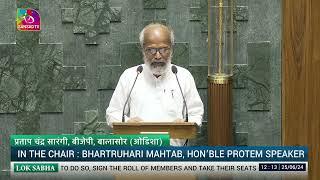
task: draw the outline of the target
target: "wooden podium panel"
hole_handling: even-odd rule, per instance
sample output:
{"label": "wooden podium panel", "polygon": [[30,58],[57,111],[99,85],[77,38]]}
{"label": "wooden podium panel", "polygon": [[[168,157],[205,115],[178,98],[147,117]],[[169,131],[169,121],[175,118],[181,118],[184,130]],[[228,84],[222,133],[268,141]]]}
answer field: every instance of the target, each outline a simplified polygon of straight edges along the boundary
{"label": "wooden podium panel", "polygon": [[150,122],[136,123],[130,122],[132,123],[126,122],[116,122],[114,123],[113,124],[113,133],[116,134],[134,134],[149,133],[147,132],[153,133],[157,132],[161,133],[163,132],[167,132],[170,134],[170,138],[190,139],[194,139],[196,136],[197,131],[197,127],[196,123],[188,122],[181,122],[177,123],[173,122]]}
{"label": "wooden podium panel", "polygon": [[[113,125],[113,134],[125,134],[158,133],[170,133],[170,138],[187,139],[192,139],[196,137],[197,131],[197,127],[196,123],[186,122],[178,122],[180,123],[172,122],[144,122],[140,123],[130,122],[132,123],[124,122],[114,122]],[[145,175],[116,175],[115,178],[117,180],[160,180],[166,179],[167,180],[195,180],[197,179],[195,175],[176,175],[172,174],[162,175],[156,176],[158,175],[143,174]]]}

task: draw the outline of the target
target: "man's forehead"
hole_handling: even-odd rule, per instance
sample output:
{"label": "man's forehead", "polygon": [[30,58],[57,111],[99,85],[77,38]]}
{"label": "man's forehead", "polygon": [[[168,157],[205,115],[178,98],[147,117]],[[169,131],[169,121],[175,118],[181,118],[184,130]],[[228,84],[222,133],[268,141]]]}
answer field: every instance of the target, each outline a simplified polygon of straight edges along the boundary
{"label": "man's forehead", "polygon": [[144,32],[144,42],[145,44],[150,43],[171,43],[170,38],[170,33],[169,29],[164,26],[152,26],[147,28],[146,28]]}
{"label": "man's forehead", "polygon": [[170,34],[170,32],[169,28],[163,25],[157,24],[153,25],[150,25],[145,28],[145,33],[151,33],[149,32],[159,33],[163,33]]}

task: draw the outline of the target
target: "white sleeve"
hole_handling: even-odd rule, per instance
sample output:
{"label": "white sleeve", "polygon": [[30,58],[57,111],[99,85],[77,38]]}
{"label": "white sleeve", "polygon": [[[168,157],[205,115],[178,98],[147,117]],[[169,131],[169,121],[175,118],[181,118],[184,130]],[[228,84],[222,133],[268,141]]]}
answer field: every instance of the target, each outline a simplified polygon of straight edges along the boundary
{"label": "white sleeve", "polygon": [[199,126],[201,126],[202,122],[203,112],[204,114],[204,108],[203,104],[196,87],[194,79],[190,72],[188,72],[190,78],[188,78],[188,82],[186,82],[187,84],[186,99],[187,107],[188,105],[189,122],[194,122]]}
{"label": "white sleeve", "polygon": [[[128,91],[126,87],[127,83],[126,72],[127,71],[123,72],[119,79],[118,83],[115,90],[114,91],[108,107],[106,110],[106,119],[108,126],[112,127],[112,123],[115,122],[121,122],[122,120],[122,114],[124,105],[127,97]],[[126,108],[125,115],[128,113],[128,108]],[[129,119],[127,118],[129,117],[125,116],[125,120]]]}

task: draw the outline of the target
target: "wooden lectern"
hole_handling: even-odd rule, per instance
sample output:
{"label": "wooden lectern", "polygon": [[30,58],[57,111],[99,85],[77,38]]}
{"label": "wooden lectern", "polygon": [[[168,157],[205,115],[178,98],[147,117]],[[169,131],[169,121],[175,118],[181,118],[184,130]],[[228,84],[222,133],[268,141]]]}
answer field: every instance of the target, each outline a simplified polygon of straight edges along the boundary
{"label": "wooden lectern", "polygon": [[117,122],[113,123],[113,133],[116,134],[138,134],[145,133],[143,134],[152,133],[161,133],[168,132],[170,136],[170,138],[189,139],[194,139],[196,136],[197,131],[197,127],[196,123],[190,122],[146,122],[138,123],[130,122],[132,123],[126,122]]}
{"label": "wooden lectern", "polygon": [[[174,122],[148,122],[136,123],[130,122],[132,123],[126,122],[114,122],[113,125],[113,134],[138,134],[145,133],[143,134],[154,133],[163,133],[168,132],[171,138],[186,139],[192,139],[196,138],[197,128],[196,123],[188,122],[178,122],[180,123]],[[156,180],[161,180],[163,179],[172,180],[170,179],[177,180],[181,179],[186,180],[196,180],[196,175],[167,175],[163,176],[147,175],[132,175],[134,176],[126,175],[121,176],[116,176],[115,179],[118,180],[147,180],[151,179]]]}

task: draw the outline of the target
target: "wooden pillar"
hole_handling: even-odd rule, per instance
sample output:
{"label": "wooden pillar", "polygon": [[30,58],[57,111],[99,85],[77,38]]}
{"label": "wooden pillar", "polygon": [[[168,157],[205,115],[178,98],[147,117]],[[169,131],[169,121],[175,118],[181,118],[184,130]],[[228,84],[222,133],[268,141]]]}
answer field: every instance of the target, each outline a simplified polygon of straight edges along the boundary
{"label": "wooden pillar", "polygon": [[283,23],[282,70],[282,135],[283,145],[303,145],[309,148],[308,154],[309,162],[309,179],[316,180],[320,178],[320,163],[319,159],[320,145],[320,83],[320,11],[320,0],[283,0]]}
{"label": "wooden pillar", "polygon": [[233,145],[233,135],[232,114],[232,81],[231,77],[227,77],[219,79],[213,77],[209,77],[208,80],[208,145],[220,145],[222,146]]}

